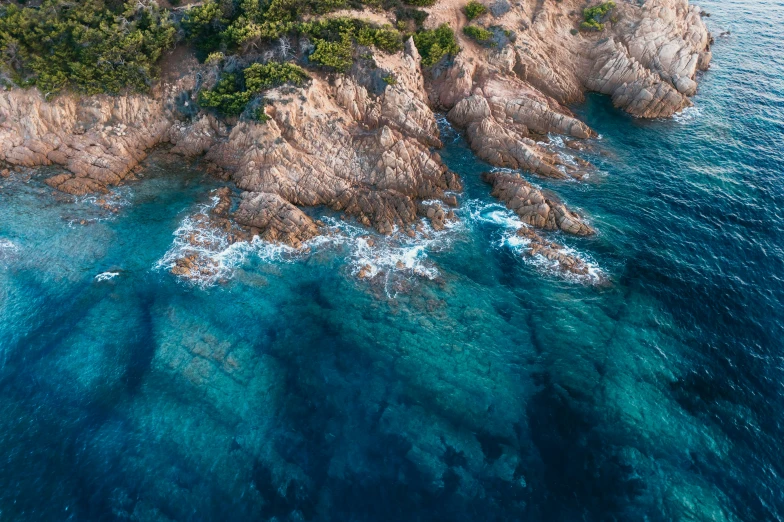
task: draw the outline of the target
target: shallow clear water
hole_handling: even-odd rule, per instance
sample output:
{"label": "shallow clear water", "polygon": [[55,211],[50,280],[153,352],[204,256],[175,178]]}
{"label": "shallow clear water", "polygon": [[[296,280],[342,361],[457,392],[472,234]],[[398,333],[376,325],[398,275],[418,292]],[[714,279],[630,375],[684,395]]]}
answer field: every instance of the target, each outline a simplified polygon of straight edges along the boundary
{"label": "shallow clear water", "polygon": [[[640,122],[618,113],[605,98],[592,97],[576,110],[603,136],[585,156],[600,168],[586,183],[534,181],[585,212],[600,234],[587,240],[551,235],[583,256],[610,285],[563,279],[542,263],[524,261],[510,237],[510,214],[493,201],[477,176],[484,168],[449,128],[443,158],[465,181],[458,226],[414,241],[366,243],[364,230],[332,220],[343,236],[311,245],[308,255],[260,244],[213,252],[223,272],[203,285],[189,285],[169,275],[164,266],[193,213],[210,202],[211,179],[198,170],[153,154],[142,181],[118,188],[107,211],[90,198],[63,198],[41,183],[42,172],[0,181],[0,520],[589,520],[779,520],[784,518],[782,443],[784,200],[782,139],[784,135],[784,8],[779,2],[704,2],[715,34],[731,28],[731,36],[716,39],[714,68],[703,77],[695,108],[673,121]],[[371,284],[356,277],[358,269],[369,264],[381,274]]]}

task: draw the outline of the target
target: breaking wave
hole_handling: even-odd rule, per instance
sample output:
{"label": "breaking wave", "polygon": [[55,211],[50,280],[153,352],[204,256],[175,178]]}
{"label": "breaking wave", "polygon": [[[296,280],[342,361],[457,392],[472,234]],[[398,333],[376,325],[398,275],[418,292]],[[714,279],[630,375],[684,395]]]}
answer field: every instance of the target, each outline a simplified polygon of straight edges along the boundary
{"label": "breaking wave", "polygon": [[680,124],[687,124],[692,122],[700,118],[703,114],[703,108],[695,106],[691,106],[684,109],[680,112],[673,115],[671,119]]}
{"label": "breaking wave", "polygon": [[98,274],[94,278],[95,282],[100,282],[112,280],[120,274],[119,272],[114,272],[109,271]]}
{"label": "breaking wave", "polygon": [[533,266],[549,274],[556,274],[561,277],[578,282],[587,282],[594,283],[604,280],[606,276],[599,266],[587,255],[571,247],[563,246],[558,252],[574,257],[585,264],[588,269],[588,273],[584,275],[579,275],[568,273],[561,269],[559,263],[540,254],[530,255],[529,251],[530,239],[518,236],[517,231],[521,228],[530,226],[520,220],[515,213],[499,203],[488,203],[478,200],[469,200],[464,205],[465,219],[471,224],[487,224],[498,227],[499,236],[493,245],[499,248],[507,248],[518,254],[525,263]]}

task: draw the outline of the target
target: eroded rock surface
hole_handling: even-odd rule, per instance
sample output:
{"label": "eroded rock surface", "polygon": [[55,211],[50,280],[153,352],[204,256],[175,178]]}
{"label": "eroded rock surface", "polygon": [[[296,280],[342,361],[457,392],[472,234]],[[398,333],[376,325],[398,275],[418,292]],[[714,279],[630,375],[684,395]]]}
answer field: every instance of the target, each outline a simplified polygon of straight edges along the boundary
{"label": "eroded rock surface", "polygon": [[562,272],[579,276],[588,276],[590,269],[589,265],[577,255],[568,251],[564,246],[543,238],[535,229],[551,231],[559,230],[572,235],[583,236],[593,235],[595,231],[577,214],[569,209],[562,203],[546,195],[517,174],[502,172],[486,172],[482,174],[482,180],[492,185],[492,195],[505,203],[510,210],[514,211],[526,226],[521,226],[515,234],[524,242],[523,254],[533,257],[539,256],[553,263]]}
{"label": "eroded rock surface", "polygon": [[575,212],[571,211],[562,203],[546,196],[538,189],[516,174],[501,172],[486,172],[482,174],[482,179],[493,186],[492,195],[502,201],[519,216],[522,221],[534,227],[546,230],[561,230],[570,234],[585,236],[595,234],[594,230],[581,219]]}
{"label": "eroded rock surface", "polygon": [[709,67],[711,37],[700,17],[700,11],[685,0],[650,0],[643,3],[619,1],[608,17],[601,32],[578,31],[586,4],[577,1],[545,2],[529,0],[508,5],[508,9],[493,11],[471,22],[495,33],[492,41],[482,45],[467,38],[460,30],[468,23],[460,11],[461,2],[443,2],[430,9],[429,26],[447,22],[457,30],[462,51],[451,63],[443,64],[433,71],[430,92],[431,104],[448,111],[449,120],[466,131],[469,144],[480,157],[496,166],[525,169],[547,177],[582,177],[581,169],[562,164],[558,157],[536,143],[542,135],[553,133],[579,139],[590,138],[594,132],[576,118],[565,105],[581,101],[586,91],[594,91],[611,96],[616,106],[636,116],[646,118],[668,117],[690,105],[689,97],[697,93],[696,73]]}

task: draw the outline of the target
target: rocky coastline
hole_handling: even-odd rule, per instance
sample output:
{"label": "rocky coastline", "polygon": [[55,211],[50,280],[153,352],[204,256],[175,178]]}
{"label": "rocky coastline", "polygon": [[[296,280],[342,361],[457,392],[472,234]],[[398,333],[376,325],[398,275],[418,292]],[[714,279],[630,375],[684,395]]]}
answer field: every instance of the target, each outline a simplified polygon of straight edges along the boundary
{"label": "rocky coastline", "polygon": [[[203,157],[213,170],[242,192],[233,206],[228,188],[219,194],[220,204],[203,220],[206,226],[243,227],[238,240],[254,237],[298,247],[321,233],[318,222],[301,210],[305,207],[325,206],[383,234],[412,234],[419,219],[428,219],[435,230],[442,229],[462,187],[461,179],[444,165],[437,151],[441,144],[436,114],[442,112],[455,127],[463,130],[470,148],[488,164],[552,179],[582,179],[592,168],[581,161],[567,161],[540,143],[552,134],[580,142],[596,135],[567,108],[592,91],[610,96],[615,106],[639,118],[667,118],[689,106],[697,88],[697,72],[709,68],[711,37],[696,7],[683,0],[619,1],[601,32],[579,31],[585,5],[577,0],[508,2],[500,0],[488,5],[490,12],[470,23],[493,34],[492,42],[477,42],[462,32],[469,22],[463,12],[464,2],[442,0],[425,9],[429,28],[447,24],[455,30],[461,50],[455,57],[425,68],[413,39],[409,38],[400,52],[390,54],[369,48],[346,73],[314,72],[304,85],[286,85],[266,91],[262,121],[223,119],[197,105],[197,91],[217,78],[210,65],[199,63],[187,47],[179,47],[162,62],[163,77],[149,95],[48,96],[35,89],[8,88],[0,93],[0,160],[10,166],[34,167],[55,164],[64,170],[45,181],[59,191],[77,195],[107,191],[111,187],[134,179],[135,170],[151,148],[167,143],[172,153],[189,158]],[[580,274],[587,268],[542,233],[561,233],[585,236],[595,233],[587,220],[556,199],[541,192],[520,175],[499,171],[482,175],[496,197],[517,214],[525,225],[518,233],[529,241],[528,253],[556,260],[563,271]],[[351,11],[351,16],[386,20],[388,12]],[[196,259],[178,264],[172,272],[187,277]]]}

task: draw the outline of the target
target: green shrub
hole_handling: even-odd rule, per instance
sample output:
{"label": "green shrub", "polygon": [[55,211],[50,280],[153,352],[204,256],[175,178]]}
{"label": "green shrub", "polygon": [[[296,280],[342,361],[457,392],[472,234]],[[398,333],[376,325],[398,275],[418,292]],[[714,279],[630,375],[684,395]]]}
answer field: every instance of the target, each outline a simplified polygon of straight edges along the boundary
{"label": "green shrub", "polygon": [[203,56],[220,48],[224,31],[228,25],[229,21],[219,3],[214,0],[207,0],[201,5],[193,6],[186,10],[181,22],[186,38],[193,43]]}
{"label": "green shrub", "polygon": [[584,20],[581,24],[581,28],[585,30],[603,31],[605,26],[602,22],[606,15],[616,7],[616,5],[612,0],[583,10]]}
{"label": "green shrub", "polygon": [[244,111],[245,107],[255,93],[242,89],[241,80],[239,76],[234,74],[228,74],[221,78],[213,89],[209,90],[202,90],[199,94],[198,101],[200,106],[208,108],[213,108],[222,114],[229,116],[236,116],[240,114]]}
{"label": "green shrub", "polygon": [[389,26],[375,27],[364,21],[356,19],[342,17],[324,19],[299,24],[297,28],[300,33],[312,38],[316,48],[309,58],[311,62],[320,65],[342,72],[348,71],[353,63],[353,45],[355,41],[361,45],[376,47],[386,52],[393,53],[403,49],[403,38],[401,32]]}
{"label": "green shrub", "polygon": [[393,86],[397,84],[397,79],[394,75],[390,74],[390,75],[383,77],[382,80],[389,85]]}
{"label": "green shrub", "polygon": [[251,65],[243,71],[246,89],[255,93],[280,85],[287,84],[301,85],[309,78],[305,71],[300,67],[290,63],[270,62],[266,64],[255,63]]}
{"label": "green shrub", "polygon": [[404,4],[405,3],[412,6],[421,7],[429,7],[434,5],[438,1],[436,0],[404,0]]}
{"label": "green shrub", "polygon": [[143,92],[148,90],[157,76],[157,63],[165,50],[173,45],[176,30],[167,12],[154,6],[140,7],[134,2],[126,2],[119,13],[112,12],[103,0],[87,0],[80,2],[69,2],[65,0],[44,0],[40,8],[24,8],[11,4],[0,7],[0,67],[19,85],[36,85],[42,92],[51,94],[67,88],[87,94],[93,94],[106,92],[115,94],[126,90]]}
{"label": "green shrub", "polygon": [[473,0],[465,6],[463,10],[465,14],[469,21],[473,20],[486,13],[487,11],[487,7],[475,0]]}
{"label": "green shrub", "polygon": [[455,38],[454,33],[448,24],[444,24],[433,30],[421,31],[413,36],[415,44],[422,58],[422,64],[427,67],[434,65],[440,61],[443,57],[456,55],[460,50]]}
{"label": "green shrub", "polygon": [[224,61],[225,57],[224,53],[220,52],[213,52],[208,55],[204,63],[208,65],[219,65]]}
{"label": "green shrub", "polygon": [[212,90],[202,90],[199,94],[199,103],[202,107],[213,108],[222,114],[229,116],[236,116],[242,114],[250,101],[264,90],[284,84],[301,85],[309,78],[303,69],[293,64],[276,62],[270,62],[266,64],[255,63],[243,70],[242,75],[232,74],[225,74]]}
{"label": "green shrub", "polygon": [[260,103],[259,105],[253,108],[250,115],[252,119],[263,124],[271,119],[265,112],[264,107],[265,107],[264,103]]}
{"label": "green shrub", "polygon": [[344,33],[340,42],[332,42],[319,39],[315,40],[315,49],[309,57],[310,62],[341,72],[347,72],[351,67],[353,63],[353,46],[351,38],[348,34]]}
{"label": "green shrub", "polygon": [[473,25],[469,25],[463,28],[464,34],[479,43],[484,44],[489,44],[493,45],[496,43],[493,41],[494,33],[486,29]]}
{"label": "green shrub", "polygon": [[[403,41],[402,34],[397,30],[388,25],[380,28],[365,28],[361,30],[356,41],[362,45],[371,45],[388,53],[394,53],[403,49]],[[361,36],[364,30],[368,43],[363,43]]]}

